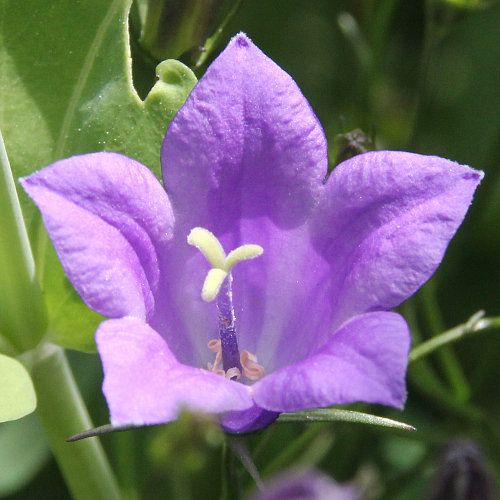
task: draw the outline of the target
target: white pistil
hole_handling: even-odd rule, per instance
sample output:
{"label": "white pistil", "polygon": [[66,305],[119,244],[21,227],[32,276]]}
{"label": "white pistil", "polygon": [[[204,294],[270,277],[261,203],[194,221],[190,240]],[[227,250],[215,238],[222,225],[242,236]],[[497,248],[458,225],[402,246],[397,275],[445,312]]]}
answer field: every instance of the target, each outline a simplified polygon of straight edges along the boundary
{"label": "white pistil", "polygon": [[213,301],[217,296],[224,281],[228,274],[227,272],[221,269],[217,268],[213,268],[209,270],[209,271],[205,279],[203,286],[201,295],[204,301],[209,302]]}
{"label": "white pistil", "polygon": [[233,250],[226,256],[223,248],[220,242],[214,234],[206,229],[201,227],[195,227],[190,232],[187,238],[187,242],[202,252],[212,267],[208,272],[203,285],[201,297],[207,302],[213,301],[217,296],[224,281],[229,274],[233,266],[239,262],[246,260],[253,259],[263,254],[263,249],[260,245],[250,244],[243,245]]}
{"label": "white pistil", "polygon": [[190,232],[187,238],[188,244],[194,246],[200,250],[212,266],[214,268],[223,269],[226,255],[222,246],[217,238],[213,233],[202,227],[195,227]]}
{"label": "white pistil", "polygon": [[235,264],[244,260],[249,260],[258,257],[263,254],[263,249],[260,245],[252,244],[247,244],[236,248],[229,253],[225,260],[225,269],[229,272]]}

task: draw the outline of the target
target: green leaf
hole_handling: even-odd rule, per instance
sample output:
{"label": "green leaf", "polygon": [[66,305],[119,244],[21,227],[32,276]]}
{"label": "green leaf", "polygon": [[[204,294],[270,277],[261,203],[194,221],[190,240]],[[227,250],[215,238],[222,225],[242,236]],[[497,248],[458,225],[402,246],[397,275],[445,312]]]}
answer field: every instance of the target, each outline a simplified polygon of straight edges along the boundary
{"label": "green leaf", "polygon": [[288,413],[284,413],[279,416],[278,422],[282,423],[289,422],[333,422],[337,421],[373,425],[381,427],[385,427],[407,431],[416,431],[414,427],[405,423],[374,415],[350,410],[334,409],[314,409],[298,412]]}
{"label": "green leaf", "polygon": [[[133,87],[128,32],[128,16],[131,0],[86,0],[82,2],[47,2],[43,0],[26,0],[22,2],[0,0],[0,124],[15,177],[24,176],[59,159],[73,155],[105,150],[119,152],[142,162],[160,176],[160,145],[170,121],[197,81],[194,74],[178,61],[166,61],[158,69],[159,80],[143,103]],[[38,275],[41,282],[48,311],[49,327],[53,341],[64,346],[82,350],[94,350],[94,331],[100,317],[88,309],[70,287],[41,226],[41,218],[25,194],[20,192],[21,204],[27,221]]]}
{"label": "green leaf", "polygon": [[36,407],[36,394],[30,376],[25,368],[20,362],[13,358],[0,354],[0,422],[4,422],[18,419],[34,411]]}
{"label": "green leaf", "polygon": [[31,414],[25,418],[0,425],[0,464],[0,498],[14,493],[29,483],[50,458],[50,452],[44,432],[35,414]]}
{"label": "green leaf", "polygon": [[2,134],[0,130],[0,226],[2,230],[0,241],[0,274],[1,278],[0,289],[0,351],[15,354],[31,349],[39,342],[46,330],[46,319],[44,306],[39,286],[35,276],[34,261],[29,242],[26,228],[23,218],[7,153],[5,149]]}

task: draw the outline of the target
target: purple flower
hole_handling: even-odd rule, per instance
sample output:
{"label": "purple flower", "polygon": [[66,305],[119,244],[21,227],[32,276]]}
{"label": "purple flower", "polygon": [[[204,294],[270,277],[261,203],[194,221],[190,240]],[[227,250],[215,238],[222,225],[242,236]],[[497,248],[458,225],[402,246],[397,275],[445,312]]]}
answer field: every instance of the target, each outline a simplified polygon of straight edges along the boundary
{"label": "purple flower", "polygon": [[290,469],[280,474],[268,483],[263,492],[257,493],[251,496],[249,500],[361,500],[361,493],[355,486],[348,484],[339,484],[335,482],[329,477],[317,470],[311,469],[296,468]]}
{"label": "purple flower", "polygon": [[114,425],[163,423],[175,419],[181,408],[218,414],[225,429],[240,433],[268,425],[282,412],[362,401],[402,407],[406,398],[405,375],[410,338],[405,319],[390,310],[410,296],[432,275],[466,212],[482,173],[447,160],[403,152],[380,151],[359,155],[337,166],[327,180],[327,145],[321,125],[293,80],[240,33],[211,65],[169,127],[161,151],[164,188],[144,165],[115,153],[97,153],[64,159],[20,181],[39,208],[67,275],[86,304],[109,319],[98,327],[96,339],[105,374],[103,388]]}

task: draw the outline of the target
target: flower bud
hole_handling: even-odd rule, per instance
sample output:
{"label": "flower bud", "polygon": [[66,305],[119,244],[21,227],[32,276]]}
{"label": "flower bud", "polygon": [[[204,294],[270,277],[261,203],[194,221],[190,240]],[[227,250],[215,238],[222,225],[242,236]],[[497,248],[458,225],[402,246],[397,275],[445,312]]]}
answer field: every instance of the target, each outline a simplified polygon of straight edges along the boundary
{"label": "flower bud", "polygon": [[222,5],[222,0],[148,0],[146,9],[141,18],[142,29],[139,43],[154,58],[159,61],[167,59],[182,59],[186,64],[191,65],[197,60],[199,55],[203,50],[206,39],[212,34],[218,14]]}
{"label": "flower bud", "polygon": [[496,500],[498,492],[493,477],[488,467],[482,452],[476,443],[466,440],[460,440],[448,444],[444,449],[434,477],[431,481],[427,496],[427,500]]}

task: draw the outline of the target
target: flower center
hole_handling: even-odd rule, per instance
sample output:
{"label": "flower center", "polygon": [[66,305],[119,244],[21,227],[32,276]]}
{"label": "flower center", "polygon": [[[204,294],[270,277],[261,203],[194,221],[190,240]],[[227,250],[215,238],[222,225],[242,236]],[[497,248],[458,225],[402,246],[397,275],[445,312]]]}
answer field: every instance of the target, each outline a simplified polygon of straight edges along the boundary
{"label": "flower center", "polygon": [[[215,363],[208,363],[208,369],[232,379],[239,379],[242,375],[252,380],[256,380],[264,375],[264,368],[258,364],[256,356],[248,351],[239,352],[235,325],[236,321],[232,298],[232,279],[231,270],[234,265],[244,260],[253,259],[262,255],[263,249],[260,245],[249,244],[240,246],[233,250],[226,256],[223,247],[215,235],[206,229],[199,227],[194,227],[187,237],[187,242],[200,250],[212,267],[208,272],[203,285],[201,296],[207,303],[216,300],[219,320],[219,333],[220,339],[211,340],[208,344],[209,349],[216,353]],[[218,367],[222,360],[222,368]]]}

